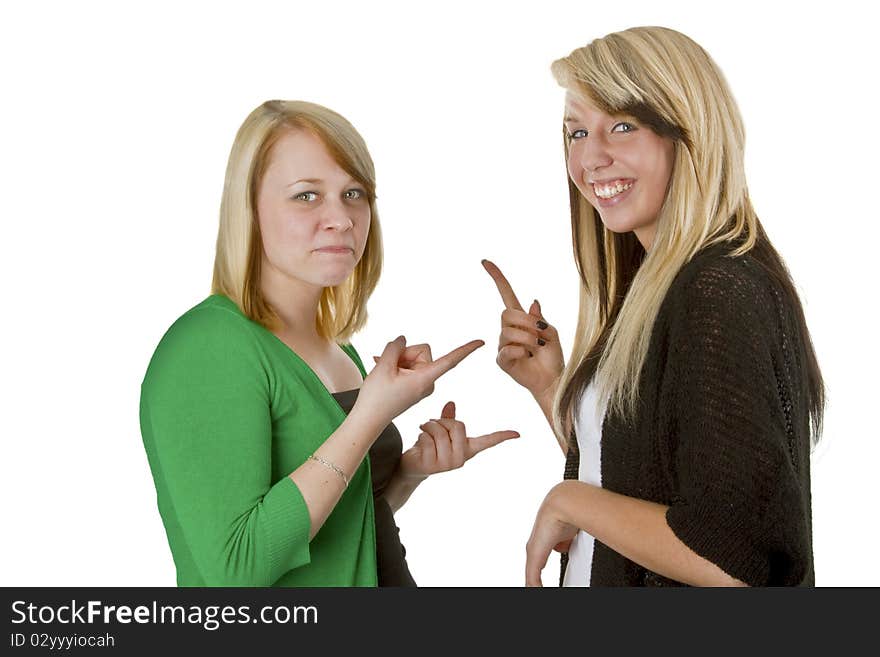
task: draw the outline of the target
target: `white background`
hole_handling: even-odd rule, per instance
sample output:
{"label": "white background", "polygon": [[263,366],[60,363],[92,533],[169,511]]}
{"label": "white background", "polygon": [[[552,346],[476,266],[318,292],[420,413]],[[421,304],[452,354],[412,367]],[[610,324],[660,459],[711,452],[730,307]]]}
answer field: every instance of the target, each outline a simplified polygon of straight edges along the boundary
{"label": "white background", "polygon": [[[386,259],[382,280],[370,304],[370,323],[353,341],[366,360],[397,334],[433,344],[436,355],[477,336],[489,344],[440,381],[433,396],[397,419],[407,447],[415,440],[418,423],[438,415],[444,401],[454,399],[471,435],[514,427],[523,436],[425,483],[397,516],[413,574],[422,586],[522,586],[525,542],[542,495],[562,476],[562,457],[536,405],[493,364],[501,303],[479,260],[488,256],[502,266],[525,304],[537,297],[569,350],[578,310],[560,132],[563,94],[549,74],[549,62],[613,30],[655,23],[679,29],[700,42],[721,65],[739,102],[748,130],[747,169],[753,201],[773,241],[787,260],[801,295],[829,392],[825,435],[813,458],[814,551],[819,585],[876,585],[878,433],[875,417],[878,363],[875,341],[877,182],[876,23],[859,13],[867,3],[835,2],[812,9],[805,3],[543,2],[389,3],[280,2],[218,3],[5,3],[0,11],[2,232],[3,332],[0,340],[3,534],[0,585],[174,585],[175,575],[138,427],[139,385],[154,347],[173,319],[208,295],[224,167],[235,132],[247,113],[266,98],[305,99],[325,104],[347,116],[365,137],[376,162]],[[558,558],[544,572],[545,585],[556,583]]]}

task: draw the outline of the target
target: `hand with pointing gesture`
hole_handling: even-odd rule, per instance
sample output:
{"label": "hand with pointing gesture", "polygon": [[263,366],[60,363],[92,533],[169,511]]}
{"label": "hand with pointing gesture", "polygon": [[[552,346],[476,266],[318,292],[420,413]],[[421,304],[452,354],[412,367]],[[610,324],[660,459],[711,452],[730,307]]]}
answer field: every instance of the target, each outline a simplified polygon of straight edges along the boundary
{"label": "hand with pointing gesture", "polygon": [[500,368],[513,378],[516,382],[528,389],[537,400],[551,400],[564,365],[564,358],[556,329],[546,322],[537,299],[532,303],[528,312],[524,311],[505,276],[495,264],[483,259],[482,264],[494,281],[505,306],[501,316],[501,330],[496,361]]}
{"label": "hand with pointing gesture", "polygon": [[430,346],[426,344],[407,346],[405,336],[401,336],[388,343],[374,368],[366,378],[359,392],[355,407],[376,415],[381,426],[385,426],[404,411],[433,392],[435,381],[484,344],[482,340],[471,341],[453,350],[437,360],[432,359]]}
{"label": "hand with pointing gesture", "polygon": [[467,437],[465,425],[455,418],[456,409],[454,402],[448,402],[443,407],[440,418],[420,425],[421,432],[415,445],[402,454],[398,471],[402,476],[423,478],[429,475],[459,468],[467,461],[477,454],[506,440],[519,437],[516,431],[499,431],[489,434],[471,438]]}

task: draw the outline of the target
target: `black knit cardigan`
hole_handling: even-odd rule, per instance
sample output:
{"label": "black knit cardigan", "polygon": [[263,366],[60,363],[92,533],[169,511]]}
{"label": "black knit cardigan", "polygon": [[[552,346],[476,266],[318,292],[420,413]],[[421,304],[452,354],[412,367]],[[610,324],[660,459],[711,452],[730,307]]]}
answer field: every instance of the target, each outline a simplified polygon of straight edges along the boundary
{"label": "black knit cardigan", "polygon": [[[609,412],[602,426],[601,467],[603,489],[670,506],[666,518],[671,529],[688,547],[748,585],[813,585],[810,467],[810,437],[804,345],[795,321],[795,304],[752,255],[729,257],[729,245],[716,245],[699,252],[677,275],[659,309],[641,376],[637,412],[629,421]],[[649,571],[596,540],[591,575],[591,585],[669,586],[679,583]],[[579,456],[576,447],[569,451],[564,478],[577,480]]]}

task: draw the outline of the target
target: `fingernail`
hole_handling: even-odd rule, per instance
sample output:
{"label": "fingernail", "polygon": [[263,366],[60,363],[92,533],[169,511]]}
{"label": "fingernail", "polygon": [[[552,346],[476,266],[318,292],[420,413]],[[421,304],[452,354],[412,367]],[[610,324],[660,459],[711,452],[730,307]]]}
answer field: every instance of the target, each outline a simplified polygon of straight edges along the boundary
{"label": "fingernail", "polygon": [[537,344],[540,346],[542,346],[546,345],[546,341],[541,338],[538,338],[537,340]]}
{"label": "fingernail", "polygon": [[536,325],[540,330],[544,330],[548,328],[549,325],[544,321],[539,319],[536,323]]}

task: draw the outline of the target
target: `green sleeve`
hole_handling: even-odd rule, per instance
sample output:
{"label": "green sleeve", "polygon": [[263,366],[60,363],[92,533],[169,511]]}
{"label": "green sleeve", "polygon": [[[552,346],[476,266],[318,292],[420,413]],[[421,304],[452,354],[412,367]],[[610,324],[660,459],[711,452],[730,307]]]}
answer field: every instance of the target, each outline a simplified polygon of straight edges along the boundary
{"label": "green sleeve", "polygon": [[289,570],[308,564],[310,521],[307,506],[297,486],[287,476],[272,482],[272,421],[270,411],[271,370],[247,321],[222,308],[208,307],[192,310],[171,328],[158,347],[143,383],[141,403],[142,431],[172,549],[188,551],[207,586],[270,586]]}

